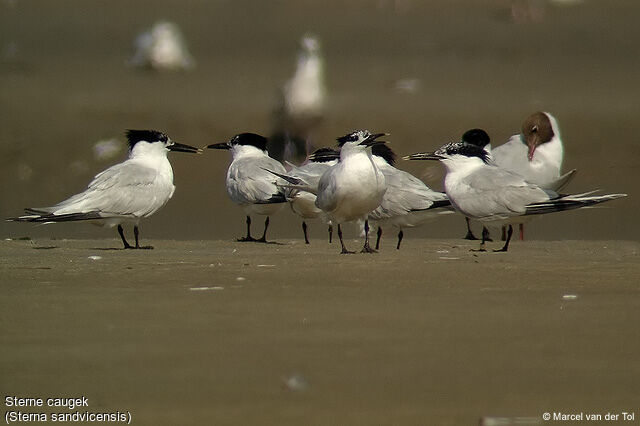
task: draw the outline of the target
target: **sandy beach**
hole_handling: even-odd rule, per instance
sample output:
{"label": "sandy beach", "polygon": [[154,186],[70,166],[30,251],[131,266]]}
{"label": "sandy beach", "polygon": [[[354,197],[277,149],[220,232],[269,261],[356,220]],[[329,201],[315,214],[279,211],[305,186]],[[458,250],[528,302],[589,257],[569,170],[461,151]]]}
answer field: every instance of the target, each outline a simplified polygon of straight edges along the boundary
{"label": "sandy beach", "polygon": [[0,246],[3,279],[2,388],[5,395],[38,396],[87,396],[91,410],[131,411],[134,424],[174,425],[179,424],[476,424],[481,417],[539,417],[545,412],[637,412],[640,338],[637,331],[640,266],[637,261],[640,243],[613,241],[516,242],[509,253],[472,253],[473,244],[454,240],[408,240],[400,252],[389,242],[378,255],[338,255],[338,245],[315,239],[308,247],[300,240],[284,240],[277,244],[157,240],[152,251],[111,250],[120,244],[115,240],[62,240],[4,241]]}
{"label": "sandy beach", "polygon": [[[309,222],[312,245],[303,245],[299,219],[287,209],[271,218],[270,238],[281,244],[241,244],[233,241],[244,233],[244,216],[223,190],[229,153],[209,150],[202,155],[170,154],[177,192],[164,208],[141,224],[141,243],[155,245],[153,251],[123,251],[116,232],[81,224],[36,226],[0,221],[0,392],[23,398],[87,397],[89,405],[79,412],[128,412],[136,425],[371,425],[473,425],[484,419],[510,418],[519,424],[539,424],[544,413],[636,413],[629,425],[640,422],[640,294],[639,160],[638,103],[640,96],[640,3],[628,0],[564,2],[489,0],[215,1],[193,0],[85,1],[0,0],[0,219],[20,215],[23,208],[52,205],[84,189],[93,176],[126,157],[125,129],[158,128],[179,142],[197,146],[221,142],[245,130],[269,135],[278,89],[293,73],[299,38],[309,30],[319,35],[325,56],[329,106],[316,136],[316,145],[334,145],[335,138],[360,127],[389,134],[390,145],[400,156],[436,148],[476,126],[487,130],[495,147],[519,131],[523,119],[536,110],[548,110],[558,119],[565,147],[564,170],[579,169],[567,192],[603,191],[630,195],[597,208],[553,214],[527,225],[525,242],[513,241],[509,253],[471,253],[476,244],[459,239],[465,234],[462,217],[452,215],[405,233],[402,251],[395,250],[395,231],[385,230],[380,254],[340,256],[337,244],[327,244],[325,226]],[[173,20],[182,30],[198,66],[189,72],[151,73],[128,67],[134,37],[160,19]],[[398,163],[436,189],[442,189],[442,168],[417,162]],[[348,246],[354,250],[361,244],[350,227]],[[261,233],[262,218],[255,218],[254,235]]]}

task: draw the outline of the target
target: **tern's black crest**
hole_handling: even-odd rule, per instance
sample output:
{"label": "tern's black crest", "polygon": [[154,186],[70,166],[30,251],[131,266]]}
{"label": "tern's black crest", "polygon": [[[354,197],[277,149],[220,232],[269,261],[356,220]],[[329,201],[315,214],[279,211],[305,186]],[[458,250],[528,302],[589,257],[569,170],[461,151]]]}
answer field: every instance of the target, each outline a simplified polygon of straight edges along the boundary
{"label": "tern's black crest", "polygon": [[489,154],[481,147],[464,142],[454,142],[443,146],[435,152],[436,155],[449,156],[458,155],[462,155],[468,157],[478,157],[485,163],[489,163]]}
{"label": "tern's black crest", "polygon": [[320,163],[329,162],[340,158],[340,152],[332,148],[324,147],[325,148],[320,148],[315,151],[309,156],[309,160],[316,163]]}
{"label": "tern's black crest", "polygon": [[484,130],[480,129],[472,129],[465,132],[462,137],[462,142],[473,145],[483,148],[490,143],[490,139],[488,134]]}
{"label": "tern's black crest", "polygon": [[382,157],[389,165],[394,166],[396,161],[396,155],[391,148],[387,146],[384,142],[379,143],[372,144],[372,153],[377,156]]}
{"label": "tern's black crest", "polygon": [[265,151],[267,150],[267,139],[263,136],[253,133],[242,133],[233,137],[230,141],[231,145],[250,145]]}
{"label": "tern's black crest", "polygon": [[166,143],[169,138],[164,133],[154,130],[136,130],[130,129],[126,131],[126,136],[128,140],[129,149],[133,149],[134,146],[139,142],[144,141],[150,143],[157,142],[161,142]]}
{"label": "tern's black crest", "polygon": [[350,142],[355,142],[364,137],[368,136],[371,133],[365,130],[358,130],[341,137],[337,138],[338,146],[342,147],[345,143]]}

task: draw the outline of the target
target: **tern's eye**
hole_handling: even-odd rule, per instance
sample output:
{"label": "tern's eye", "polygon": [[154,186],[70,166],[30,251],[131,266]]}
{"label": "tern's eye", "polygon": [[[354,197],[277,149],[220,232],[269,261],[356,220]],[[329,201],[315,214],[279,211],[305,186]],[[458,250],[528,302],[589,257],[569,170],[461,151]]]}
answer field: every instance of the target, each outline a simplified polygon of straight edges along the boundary
{"label": "tern's eye", "polygon": [[535,133],[538,131],[538,126],[536,125],[534,125],[531,129],[532,132]]}

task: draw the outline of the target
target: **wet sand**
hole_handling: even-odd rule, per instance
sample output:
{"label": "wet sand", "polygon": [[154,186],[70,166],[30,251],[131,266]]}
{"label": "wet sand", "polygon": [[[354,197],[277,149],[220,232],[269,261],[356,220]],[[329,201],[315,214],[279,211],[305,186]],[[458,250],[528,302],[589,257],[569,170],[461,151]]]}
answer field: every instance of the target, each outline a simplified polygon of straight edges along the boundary
{"label": "wet sand", "polygon": [[[514,243],[509,253],[473,253],[468,250],[477,245],[457,240],[408,239],[400,251],[393,249],[393,239],[383,240],[383,250],[375,255],[338,255],[338,245],[315,239],[309,247],[300,240],[283,240],[278,244],[237,243],[230,241],[153,241],[154,251],[122,251],[118,240],[45,240],[1,242],[0,249],[2,284],[2,391],[9,396],[87,396],[92,411],[131,411],[134,424],[174,425],[179,424],[476,424],[481,416],[539,417],[546,411],[637,412],[640,391],[639,289],[639,243],[616,241],[555,241]],[[348,244],[354,250],[360,242],[349,239]]]}

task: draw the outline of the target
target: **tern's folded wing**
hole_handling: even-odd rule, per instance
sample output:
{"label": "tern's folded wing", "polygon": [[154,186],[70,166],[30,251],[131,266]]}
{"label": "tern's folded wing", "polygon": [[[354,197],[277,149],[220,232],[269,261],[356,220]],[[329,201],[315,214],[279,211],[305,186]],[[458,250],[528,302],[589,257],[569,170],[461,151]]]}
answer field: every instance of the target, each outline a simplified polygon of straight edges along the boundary
{"label": "tern's folded wing", "polygon": [[232,163],[228,171],[227,178],[227,191],[231,199],[238,204],[254,204],[277,203],[286,202],[283,188],[275,184],[279,181],[285,182],[273,174],[269,170],[284,174],[286,172],[281,163],[266,156],[264,159],[248,159],[251,161],[239,161]]}
{"label": "tern's folded wing", "polygon": [[460,192],[450,196],[456,199],[451,201],[469,216],[486,220],[504,219],[508,217],[520,215],[525,213],[528,204],[545,201],[556,195],[527,182],[520,176],[496,167],[482,169],[469,175],[461,181]]}
{"label": "tern's folded wing", "polygon": [[97,175],[84,192],[71,197],[46,210],[55,215],[79,213],[98,212],[102,217],[119,216],[145,217],[151,215],[165,204],[172,196],[175,188],[170,178],[161,176],[155,169],[141,165],[137,163],[128,161],[109,168]]}

